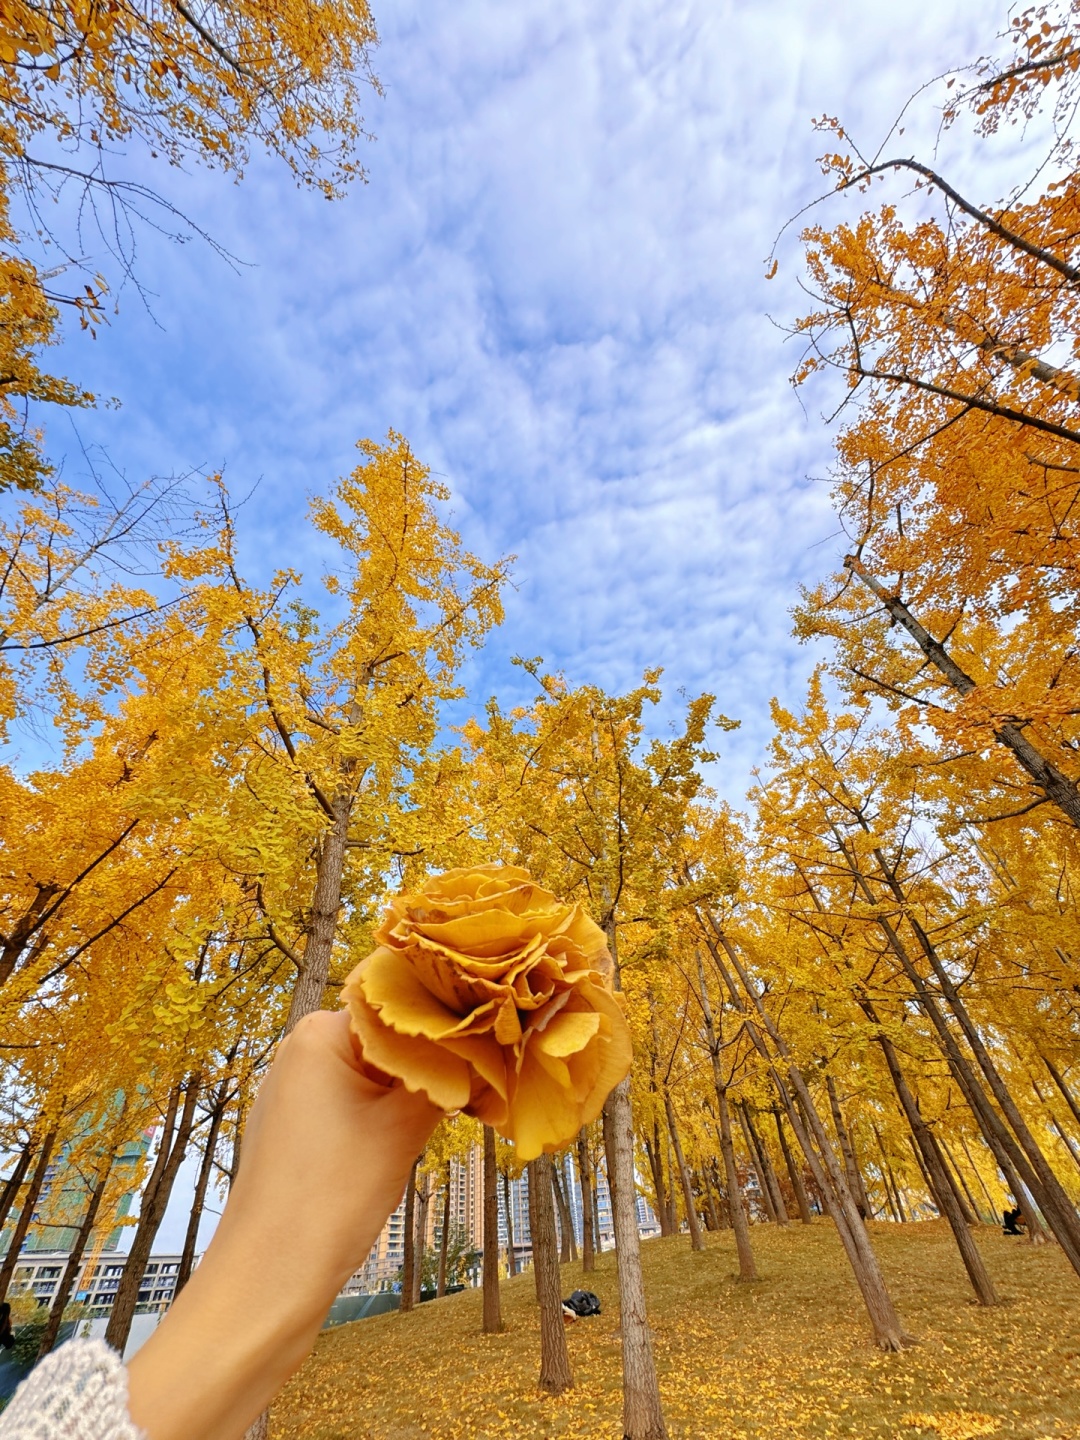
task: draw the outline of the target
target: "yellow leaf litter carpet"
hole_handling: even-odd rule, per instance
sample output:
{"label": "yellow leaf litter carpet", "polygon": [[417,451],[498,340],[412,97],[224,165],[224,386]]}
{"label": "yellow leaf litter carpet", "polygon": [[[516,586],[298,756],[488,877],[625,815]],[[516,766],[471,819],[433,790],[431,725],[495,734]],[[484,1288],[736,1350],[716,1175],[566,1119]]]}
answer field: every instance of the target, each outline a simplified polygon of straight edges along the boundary
{"label": "yellow leaf litter carpet", "polygon": [[[948,1228],[941,1222],[871,1225],[872,1237],[905,1326],[922,1344],[899,1355],[886,1356],[873,1349],[864,1312],[831,1224],[820,1220],[811,1227],[755,1226],[752,1235],[763,1280],[751,1286],[738,1285],[732,1233],[709,1234],[705,1254],[692,1255],[686,1237],[645,1242],[643,1257],[661,1388],[672,1440],[703,1436],[734,1440],[810,1440],[841,1435],[870,1440],[1080,1439],[1080,1283],[1055,1245],[1034,1248],[985,1226],[978,1236],[1005,1304],[989,1311],[973,1304]],[[505,1334],[482,1336],[479,1290],[424,1304],[412,1314],[379,1316],[328,1332],[272,1408],[270,1440],[482,1440],[503,1436],[619,1440],[621,1407],[615,1257],[606,1252],[593,1276],[583,1280],[580,1265],[563,1266],[563,1293],[584,1285],[601,1296],[604,1314],[569,1327],[568,1342],[577,1386],[556,1400],[537,1394],[538,1324],[531,1272],[502,1285]]]}

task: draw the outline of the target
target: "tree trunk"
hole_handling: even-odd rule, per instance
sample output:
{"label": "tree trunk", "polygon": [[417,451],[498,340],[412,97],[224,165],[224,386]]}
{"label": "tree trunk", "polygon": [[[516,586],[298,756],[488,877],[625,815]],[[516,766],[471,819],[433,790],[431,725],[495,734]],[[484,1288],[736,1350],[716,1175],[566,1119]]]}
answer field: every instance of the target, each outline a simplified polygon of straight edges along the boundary
{"label": "tree trunk", "polygon": [[774,1116],[780,1145],[791,1184],[797,1201],[801,1222],[808,1225],[812,1223],[812,1214],[801,1170],[795,1164],[783,1126],[782,1113],[778,1107],[772,1111]]}
{"label": "tree trunk", "polygon": [[615,1237],[620,1303],[623,1369],[623,1440],[668,1440],[661,1403],[647,1314],[641,1264],[634,1168],[634,1133],[628,1076],[613,1090],[604,1107],[604,1128]]}
{"label": "tree trunk", "polygon": [[1077,1124],[1080,1125],[1080,1108],[1075,1097],[1056,1067],[1046,1056],[1042,1056],[1043,1061],[1056,1085],[1066,1102]]}
{"label": "tree trunk", "polygon": [[665,1088],[664,1099],[669,1131],[679,1172],[692,1251],[702,1252],[705,1247],[696,1211],[695,1201],[689,1173],[685,1160],[677,1127],[673,1106],[669,1093]]}
{"label": "tree trunk", "polygon": [[886,1208],[891,1219],[897,1223],[902,1223],[903,1215],[898,1207],[885,1159],[883,1144],[879,1138],[879,1148],[882,1157],[879,1168],[883,1187],[885,1192]]}
{"label": "tree trunk", "polygon": [[758,1181],[758,1190],[768,1221],[777,1224],[778,1218],[773,1201],[764,1177],[764,1168],[756,1146],[754,1133],[748,1123],[745,1101],[739,1101],[735,1107],[750,1162]]}
{"label": "tree trunk", "polygon": [[63,1320],[63,1316],[81,1267],[85,1251],[94,1227],[110,1174],[114,1158],[111,1151],[102,1164],[101,1171],[91,1192],[87,1206],[50,1308],[48,1319],[39,1347],[37,1359],[41,1359],[53,1349]]}
{"label": "tree trunk", "polygon": [[425,1173],[416,1191],[416,1204],[413,1283],[413,1306],[420,1305],[422,1292],[423,1263],[426,1251],[427,1217],[430,1200],[430,1173]]}
{"label": "tree trunk", "polygon": [[720,1060],[720,1040],[715,1025],[702,958],[699,950],[697,956],[701,1003],[709,1047],[720,1126],[721,1153],[724,1166],[729,1214],[735,1235],[741,1282],[751,1282],[758,1278],[750,1239],[748,1218],[736,1167],[729,1111]]}
{"label": "tree trunk", "polygon": [[331,802],[335,818],[322,835],[316,865],[316,883],[312,902],[311,925],[305,946],[302,969],[294,987],[285,1032],[289,1034],[302,1017],[321,1008],[329,981],[330,967],[341,900],[341,890],[353,802],[349,794],[340,794]]}
{"label": "tree trunk", "polygon": [[766,1143],[754,1124],[753,1115],[748,1102],[744,1100],[742,1104],[745,1120],[757,1154],[760,1158],[765,1183],[772,1201],[772,1207],[777,1221],[781,1226],[788,1225],[790,1221],[786,1205]]}
{"label": "tree trunk", "polygon": [[970,1227],[977,1225],[982,1218],[963,1177],[946,1151],[943,1143],[931,1129],[931,1137],[942,1163],[943,1170],[949,1180],[953,1194],[962,1213],[965,1223]]}
{"label": "tree trunk", "polygon": [[451,1200],[451,1168],[448,1162],[444,1194],[441,1235],[440,1240],[436,1296],[441,1298],[446,1292]]}
{"label": "tree trunk", "polygon": [[[778,1071],[758,1026],[747,1018],[746,1029],[752,1043],[768,1064],[769,1073],[833,1219],[864,1300],[878,1347],[894,1352],[913,1342],[902,1327],[862,1220],[805,1081],[777,1027],[766,1010],[734,948],[715,922],[711,922],[720,944],[736,972],[743,990],[784,1066],[791,1093]],[[735,1006],[745,1015],[745,1004],[712,943],[708,945]],[[821,1154],[815,1152],[814,1140]]]}
{"label": "tree trunk", "polygon": [[[972,1158],[962,1135],[960,1135],[960,1145],[969,1166],[985,1197],[988,1209],[983,1218],[988,1219],[988,1223],[996,1225],[1000,1222],[995,1201],[975,1163]],[[973,1209],[978,1213],[982,1213],[975,1201],[962,1169],[942,1139],[938,1143],[950,1160],[953,1170],[959,1177]]]}
{"label": "tree trunk", "polygon": [[546,1393],[559,1394],[573,1385],[563,1319],[553,1193],[551,1156],[543,1155],[527,1164],[530,1219],[535,1285],[540,1314],[540,1342],[541,1360],[538,1384]]}
{"label": "tree trunk", "polygon": [[[906,954],[905,972],[912,981],[921,1005],[933,1024],[948,1058],[953,1075],[969,1106],[1014,1199],[1030,1216],[1029,1235],[1042,1235],[1042,1224],[1035,1213],[1036,1206],[1041,1209],[1074,1269],[1080,1275],[1080,1238],[1075,1213],[1068,1200],[1061,1206],[1044,1186],[1024,1149],[991,1104],[974,1069],[960,1049],[934,997],[925,985]],[[1054,1186],[1061,1190],[1055,1176]]]}
{"label": "tree trunk", "polygon": [[416,1183],[417,1170],[419,1158],[412,1165],[405,1194],[405,1206],[403,1232],[403,1258],[400,1312],[409,1312],[414,1306],[414,1280],[416,1269],[415,1239]]}
{"label": "tree trunk", "polygon": [[1052,1126],[1071,1158],[1076,1168],[1080,1171],[1080,1156],[1072,1141],[1056,1117],[1050,1113],[1049,1118]]}
{"label": "tree trunk", "polygon": [[665,1145],[667,1156],[666,1178],[667,1182],[668,1224],[668,1233],[672,1235],[677,1234],[679,1230],[679,1226],[675,1188],[673,1157],[670,1134],[665,1127]]}
{"label": "tree trunk", "polygon": [[725,1171],[727,1194],[739,1265],[739,1281],[752,1282],[758,1279],[749,1230],[749,1223],[736,1165],[729,1112],[725,1088],[717,1078],[716,1089],[721,1135],[721,1148]]}
{"label": "tree trunk", "polygon": [[499,1221],[498,1210],[498,1174],[496,1156],[495,1131],[489,1126],[483,1125],[483,1140],[484,1209],[483,1214],[483,1312],[482,1329],[485,1334],[501,1333],[504,1328],[501,1313],[499,1281],[500,1275]]}
{"label": "tree trunk", "polygon": [[182,1252],[174,1296],[180,1292],[189,1279],[193,1269],[200,1225],[204,1209],[206,1193],[213,1167],[217,1144],[226,1104],[225,1093],[220,1093],[212,1113],[203,1157],[199,1169]]}
{"label": "tree trunk", "polygon": [[[918,992],[920,1003],[929,1015],[928,1001],[938,1013],[941,1023],[931,1018],[943,1040],[947,1037],[947,1053],[955,1063],[959,1056],[977,1106],[976,1113],[993,1130],[997,1139],[1006,1149],[1022,1183],[1029,1188],[1076,1272],[1080,1275],[1080,1218],[1023,1118],[1008,1087],[984,1045],[983,1040],[936,949],[915,915],[907,907],[907,894],[880,849],[874,849],[874,860],[891,895],[904,906],[906,919],[977,1064],[1015,1138],[1015,1143],[994,1113],[933,1000],[894,928],[883,916],[877,919],[890,941],[890,947]],[[874,895],[859,871],[855,873],[869,899]]]}
{"label": "tree trunk", "polygon": [[656,1213],[660,1226],[662,1238],[672,1234],[672,1227],[665,1184],[658,1123],[654,1121],[652,1142],[646,1135],[645,1146],[653,1180],[656,1202]]}
{"label": "tree trunk", "polygon": [[518,1273],[515,1245],[509,1173],[505,1170],[502,1175],[507,1242],[508,1274],[511,1279]]}
{"label": "tree trunk", "polygon": [[565,1173],[562,1167],[563,1158],[561,1154],[557,1159],[553,1157],[551,1168],[554,1198],[558,1209],[560,1244],[560,1264],[576,1262],[578,1257],[572,1215],[564,1187],[565,1181]]}
{"label": "tree trunk", "polygon": [[713,1187],[716,1193],[720,1230],[733,1229],[732,1212],[726,1184],[721,1178],[720,1169],[722,1162],[722,1146],[720,1142],[720,1129],[718,1119],[715,1124],[718,1146],[719,1158],[714,1157],[711,1163]]}
{"label": "tree trunk", "polygon": [[6,1299],[21,1249],[26,1237],[45,1178],[57,1133],[54,1129],[45,1136],[30,1183],[21,1204],[19,1215],[8,1250],[0,1269],[0,1301]]}
{"label": "tree trunk", "polygon": [[176,1123],[181,1087],[176,1086],[170,1096],[157,1160],[141,1197],[139,1218],[109,1319],[105,1337],[106,1343],[123,1356],[146,1268],[158,1230],[165,1213],[174,1183],[185,1153],[193,1126],[201,1076],[193,1072],[184,1088],[183,1108]]}
{"label": "tree trunk", "polygon": [[[997,1305],[999,1300],[994,1286],[959,1203],[935,1138],[925,1121],[904,1074],[892,1040],[879,1030],[877,1038],[906,1119],[925,1166],[936,1202],[950,1225],[965,1268],[979,1304],[985,1306]],[[863,1000],[862,1005],[871,1020],[876,1022],[877,1016],[871,1003]]]}
{"label": "tree trunk", "polygon": [[18,1192],[24,1181],[36,1148],[36,1140],[32,1135],[20,1152],[12,1173],[4,1183],[3,1191],[0,1195],[0,1233],[7,1225],[9,1216],[17,1198]]}
{"label": "tree trunk", "polygon": [[[599,1191],[599,1186],[597,1182],[597,1172],[593,1166],[592,1207],[592,1212],[596,1250],[599,1254],[603,1252],[603,1239],[600,1226]],[[609,1203],[611,1193],[609,1185]],[[593,1162],[590,1156],[590,1165]]]}
{"label": "tree trunk", "polygon": [[706,1228],[714,1232],[719,1231],[721,1227],[720,1220],[715,1200],[712,1181],[710,1176],[708,1164],[703,1164],[701,1172],[706,1204]]}
{"label": "tree trunk", "polygon": [[850,1190],[863,1219],[869,1217],[869,1206],[861,1174],[857,1166],[850,1134],[842,1113],[833,1077],[827,1073],[826,1078],[826,1086],[835,1128],[848,1180]]}
{"label": "tree trunk", "polygon": [[584,1274],[595,1271],[595,1239],[593,1231],[593,1208],[591,1163],[588,1144],[587,1127],[582,1127],[577,1139],[577,1158],[583,1222],[582,1249],[582,1267]]}
{"label": "tree trunk", "polygon": [[897,1181],[890,1160],[889,1156],[880,1133],[875,1126],[875,1133],[880,1151],[887,1190],[891,1190],[891,1202],[894,1213],[899,1223],[907,1223],[907,1216]]}

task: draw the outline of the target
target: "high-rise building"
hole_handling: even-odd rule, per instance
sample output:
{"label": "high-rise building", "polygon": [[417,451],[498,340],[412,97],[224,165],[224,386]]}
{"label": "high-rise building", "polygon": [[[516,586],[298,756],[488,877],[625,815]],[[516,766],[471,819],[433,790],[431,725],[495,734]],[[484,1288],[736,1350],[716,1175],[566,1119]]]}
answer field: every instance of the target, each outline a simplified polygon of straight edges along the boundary
{"label": "high-rise building", "polygon": [[[450,1169],[450,1224],[477,1253],[483,1249],[483,1149],[476,1145],[463,1162],[452,1162]],[[382,1230],[365,1263],[348,1284],[348,1293],[363,1293],[391,1288],[396,1284],[403,1263],[404,1245],[404,1200]],[[499,1243],[504,1256],[508,1242],[506,1199],[509,1190],[510,1225],[518,1268],[531,1263],[532,1251],[527,1178],[523,1176],[506,1184],[499,1182]],[[577,1244],[580,1248],[583,1237],[583,1211],[576,1167],[568,1153],[556,1158]],[[611,1249],[615,1243],[610,1196],[603,1167],[594,1176],[600,1250]],[[436,1250],[441,1237],[444,1193],[437,1180],[433,1180],[425,1227],[425,1245]],[[659,1224],[648,1202],[639,1194],[637,1202],[638,1231],[644,1239],[659,1233]]]}

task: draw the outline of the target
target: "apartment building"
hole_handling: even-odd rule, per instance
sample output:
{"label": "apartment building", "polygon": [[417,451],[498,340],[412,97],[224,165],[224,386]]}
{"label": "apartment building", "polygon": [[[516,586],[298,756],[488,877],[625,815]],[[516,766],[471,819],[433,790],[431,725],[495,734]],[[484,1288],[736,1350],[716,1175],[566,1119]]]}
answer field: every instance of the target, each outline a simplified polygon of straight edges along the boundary
{"label": "apartment building", "polygon": [[[483,1151],[477,1145],[463,1162],[452,1162],[450,1172],[450,1224],[463,1232],[468,1243],[479,1252],[483,1246]],[[379,1235],[364,1265],[351,1278],[343,1294],[372,1293],[395,1286],[404,1258],[404,1199]],[[531,1263],[532,1251],[527,1178],[523,1176],[506,1184],[499,1180],[499,1242],[504,1254],[512,1231],[517,1268]],[[568,1154],[561,1157],[561,1177],[577,1245],[581,1246],[583,1234],[581,1193],[574,1164]],[[595,1218],[598,1224],[600,1249],[611,1249],[615,1242],[609,1190],[602,1170],[594,1177],[596,1186]],[[425,1221],[425,1246],[436,1248],[441,1236],[444,1194],[440,1185],[433,1180]],[[660,1233],[660,1226],[648,1202],[640,1195],[637,1204],[639,1233],[643,1239]],[[507,1225],[507,1189],[509,1193],[509,1229]]]}
{"label": "apartment building", "polygon": [[[107,1316],[113,1304],[127,1257],[119,1251],[103,1251],[83,1262],[71,1299],[85,1303],[90,1318]],[[41,1305],[50,1305],[69,1257],[61,1250],[43,1251],[23,1251],[16,1265],[13,1280],[14,1289],[29,1289]],[[156,1255],[148,1261],[138,1295],[137,1306],[144,1313],[163,1313],[174,1299],[181,1256],[177,1255]]]}

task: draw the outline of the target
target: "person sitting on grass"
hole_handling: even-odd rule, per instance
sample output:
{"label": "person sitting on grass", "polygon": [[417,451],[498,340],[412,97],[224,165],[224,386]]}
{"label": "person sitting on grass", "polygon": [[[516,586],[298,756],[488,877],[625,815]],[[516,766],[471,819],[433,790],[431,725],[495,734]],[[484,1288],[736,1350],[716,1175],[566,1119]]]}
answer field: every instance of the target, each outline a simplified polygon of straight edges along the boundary
{"label": "person sitting on grass", "polygon": [[1008,1235],[1021,1236],[1025,1234],[1026,1223],[1022,1211],[1019,1206],[1014,1209],[1006,1209],[1003,1213],[1003,1234]]}

